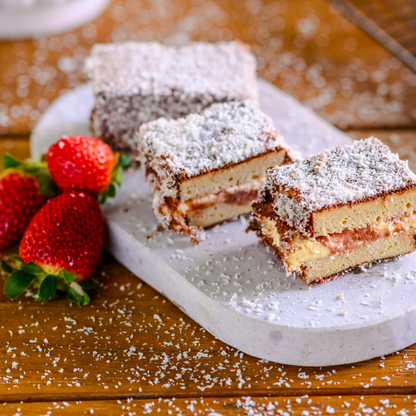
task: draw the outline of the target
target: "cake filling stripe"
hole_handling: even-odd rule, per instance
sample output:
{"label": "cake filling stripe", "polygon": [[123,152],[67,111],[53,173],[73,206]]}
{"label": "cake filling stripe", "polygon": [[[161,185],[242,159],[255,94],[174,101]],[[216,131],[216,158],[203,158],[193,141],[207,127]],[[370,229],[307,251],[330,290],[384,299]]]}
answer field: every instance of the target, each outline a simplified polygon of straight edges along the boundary
{"label": "cake filling stripe", "polygon": [[185,203],[190,210],[194,211],[206,209],[212,206],[224,203],[235,205],[245,205],[249,204],[257,199],[258,191],[257,189],[253,190],[243,190],[232,193],[223,190],[216,194],[214,198],[198,199],[190,200]]}
{"label": "cake filling stripe", "polygon": [[235,205],[247,205],[255,201],[258,196],[258,191],[265,182],[265,178],[258,178],[260,179],[251,180],[237,187],[223,189],[218,192],[193,198],[180,203],[178,209],[182,212],[187,212],[190,210],[194,211],[201,210],[223,203]]}
{"label": "cake filling stripe", "polygon": [[262,233],[273,239],[273,244],[279,248],[287,263],[293,271],[299,271],[301,264],[309,260],[326,257],[339,254],[346,255],[359,248],[363,245],[368,245],[380,238],[386,237],[400,233],[406,232],[410,229],[416,230],[416,213],[399,218],[392,219],[388,221],[381,221],[377,223],[360,229],[352,230],[346,230],[341,233],[335,233],[320,237],[314,238],[300,239],[296,237],[289,242],[284,242],[282,245],[282,240],[272,220],[266,219],[261,219],[262,229]]}

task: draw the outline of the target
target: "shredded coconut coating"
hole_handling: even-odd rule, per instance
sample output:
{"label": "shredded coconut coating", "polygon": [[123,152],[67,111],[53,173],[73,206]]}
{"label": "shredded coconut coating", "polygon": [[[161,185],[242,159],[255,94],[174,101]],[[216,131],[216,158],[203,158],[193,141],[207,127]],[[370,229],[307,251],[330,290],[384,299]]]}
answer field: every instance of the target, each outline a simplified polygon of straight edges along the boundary
{"label": "shredded coconut coating", "polygon": [[271,119],[253,105],[250,101],[215,104],[206,109],[200,114],[192,114],[184,118],[173,120],[161,118],[141,126],[138,134],[139,140],[139,153],[146,170],[146,175],[155,192],[154,207],[157,217],[167,223],[169,218],[160,218],[159,208],[166,197],[178,198],[179,182],[211,171],[224,168],[274,150],[285,149],[289,152],[289,147],[276,132]]}
{"label": "shredded coconut coating", "polygon": [[180,47],[168,46],[155,42],[128,42],[121,43],[95,45],[85,63],[86,72],[92,81],[95,100],[95,104],[91,117],[91,129],[93,134],[105,141],[115,150],[134,152],[137,145],[132,132],[142,124],[162,117],[175,119],[201,111],[217,102],[252,100],[258,106],[258,94],[256,80],[256,59],[242,42],[221,42],[212,44],[203,42],[198,42]]}
{"label": "shredded coconut coating", "polygon": [[272,150],[288,147],[281,136],[276,133],[271,119],[261,111],[247,101],[241,103],[235,102],[215,104],[199,114],[193,114],[177,120],[170,120],[162,118],[144,125],[139,129],[139,152],[154,168],[160,163],[170,171],[170,176],[188,178],[217,169],[223,168],[230,163],[237,163]]}
{"label": "shredded coconut coating", "polygon": [[95,94],[104,92],[114,96],[138,94],[145,95],[170,95],[174,89],[189,97],[194,97],[200,94],[206,94],[216,97],[241,97],[257,99],[256,91],[248,90],[247,81],[251,81],[255,75],[256,64],[255,59],[246,46],[239,42],[221,42],[213,44],[204,42],[196,42],[185,46],[177,47],[164,45],[156,42],[124,42],[126,43],[98,44],[92,48],[91,55],[86,62],[87,72],[92,79]]}
{"label": "shredded coconut coating", "polygon": [[306,235],[310,234],[307,228],[310,222],[312,213],[348,204],[362,202],[405,189],[416,186],[416,175],[409,169],[407,161],[402,161],[383,144],[376,138],[371,137],[367,139],[358,141],[351,145],[340,148],[329,150],[300,162],[269,171],[268,178],[265,186],[260,193],[260,198],[264,197],[267,191],[272,196],[274,213],[291,227]]}

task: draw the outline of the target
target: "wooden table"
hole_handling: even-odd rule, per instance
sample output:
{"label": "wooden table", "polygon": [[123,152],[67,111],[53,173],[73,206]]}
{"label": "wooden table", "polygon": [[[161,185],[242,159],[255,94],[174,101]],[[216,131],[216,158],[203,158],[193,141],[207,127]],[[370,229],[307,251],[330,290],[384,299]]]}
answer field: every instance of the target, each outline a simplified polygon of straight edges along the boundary
{"label": "wooden table", "polygon": [[[105,253],[97,274],[103,285],[93,293],[91,306],[80,308],[60,300],[41,306],[27,297],[11,302],[0,296],[0,415],[74,415],[209,414],[214,415],[313,414],[377,414],[410,415],[416,412],[416,352],[415,345],[392,355],[357,364],[323,368],[304,368],[275,364],[247,356],[217,340],[185,315],[172,304]],[[259,75],[292,94],[342,129],[347,129],[354,138],[376,135],[409,160],[412,168],[416,170],[416,75],[322,0],[216,0],[208,2],[201,0],[114,0],[109,9],[96,21],[70,33],[28,41],[0,42],[0,153],[8,151],[20,157],[29,157],[28,134],[41,113],[59,94],[83,81],[82,61],[94,43],[129,39],[182,41],[187,39],[212,41],[237,38],[251,44],[259,62]],[[16,251],[16,247],[2,254],[2,258]]]}

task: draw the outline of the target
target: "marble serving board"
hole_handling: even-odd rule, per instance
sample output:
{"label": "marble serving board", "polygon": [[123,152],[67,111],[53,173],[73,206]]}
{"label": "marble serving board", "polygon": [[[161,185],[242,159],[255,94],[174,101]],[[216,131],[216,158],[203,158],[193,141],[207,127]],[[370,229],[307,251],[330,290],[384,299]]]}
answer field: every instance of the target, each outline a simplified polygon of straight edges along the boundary
{"label": "marble serving board", "polygon": [[[157,231],[158,225],[151,208],[151,195],[139,168],[126,173],[123,184],[115,200],[109,201],[103,208],[108,230],[106,248],[126,267],[173,302],[180,309],[219,339],[245,353],[271,361],[302,366],[322,366],[355,362],[390,353],[416,342],[416,304],[413,299],[416,288],[416,255],[406,256],[398,260],[377,264],[369,269],[362,268],[325,284],[309,287],[299,279],[287,277],[279,261],[266,247],[260,245],[254,233],[245,234],[248,218],[244,217],[215,227],[207,231],[207,240],[197,245],[191,244],[187,236]],[[301,151],[304,157],[328,148],[350,143],[351,139],[319,117],[306,107],[265,81],[258,80],[261,107],[273,120],[278,131],[294,149]],[[86,83],[63,95],[49,107],[34,130],[31,140],[32,155],[35,159],[64,134],[89,134],[88,123],[93,100],[91,87]]]}

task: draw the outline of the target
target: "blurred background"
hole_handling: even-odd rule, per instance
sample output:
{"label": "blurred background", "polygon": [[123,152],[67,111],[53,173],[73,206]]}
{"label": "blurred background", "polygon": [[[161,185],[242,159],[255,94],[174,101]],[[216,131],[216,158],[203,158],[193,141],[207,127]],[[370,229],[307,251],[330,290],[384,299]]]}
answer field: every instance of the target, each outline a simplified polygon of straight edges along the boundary
{"label": "blurred background", "polygon": [[[57,97],[85,80],[83,72],[83,61],[94,43],[133,40],[154,40],[175,44],[203,40],[211,42],[238,39],[250,44],[258,62],[258,75],[291,94],[326,119],[355,138],[377,136],[410,161],[411,167],[416,171],[416,73],[343,14],[339,6],[326,0],[112,0],[109,5],[102,3],[104,11],[98,9],[88,17],[93,20],[71,30],[61,25],[66,31],[60,34],[37,36],[31,39],[0,40],[0,153],[8,151],[19,157],[29,157],[28,140],[31,130],[44,111]],[[0,18],[11,12],[9,8],[35,7],[37,3],[55,3],[79,3],[79,0],[0,0]],[[82,0],[85,11],[87,3],[96,0]]]}

